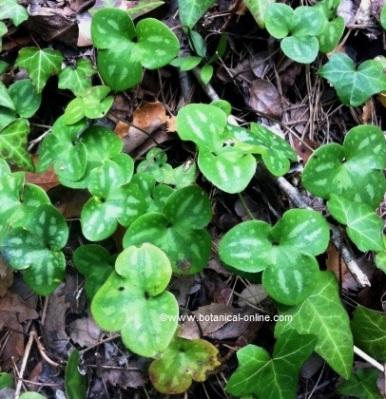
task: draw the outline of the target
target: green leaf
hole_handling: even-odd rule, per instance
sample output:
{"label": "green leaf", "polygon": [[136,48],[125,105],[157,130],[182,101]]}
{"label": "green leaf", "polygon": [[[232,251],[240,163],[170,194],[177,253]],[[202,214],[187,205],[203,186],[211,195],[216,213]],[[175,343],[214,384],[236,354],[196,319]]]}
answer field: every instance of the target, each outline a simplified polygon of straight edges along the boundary
{"label": "green leaf", "polygon": [[49,77],[56,74],[60,71],[63,58],[59,51],[47,48],[45,49],[41,49],[34,47],[25,47],[20,50],[16,61],[16,65],[21,68],[26,69],[36,89],[37,93],[41,93]]}
{"label": "green leaf", "polygon": [[316,284],[311,295],[298,305],[284,310],[280,312],[282,315],[291,316],[291,320],[280,320],[276,325],[275,332],[275,336],[278,337],[290,330],[295,330],[300,334],[311,334],[317,337],[316,351],[338,374],[347,379],[351,373],[353,358],[353,345],[348,316],[340,301],[338,286],[334,276],[329,272],[320,272],[315,280]]}
{"label": "green leaf", "polygon": [[2,0],[0,4],[0,20],[5,19],[11,19],[14,25],[18,26],[22,23],[28,19],[28,14],[26,10],[23,6],[19,5],[17,0]]}
{"label": "green leaf", "polygon": [[275,0],[244,0],[244,2],[246,6],[256,21],[259,27],[263,29],[265,26],[265,16],[267,9],[270,4],[274,3]]}
{"label": "green leaf", "polygon": [[9,94],[7,89],[5,85],[0,81],[0,106],[3,107],[13,110],[15,110],[15,106],[13,101]]}
{"label": "green leaf", "polygon": [[347,232],[349,237],[362,252],[371,251],[380,251],[384,249],[383,236],[383,229],[384,225],[383,221],[370,206],[353,202],[342,197],[331,195],[330,199],[327,203],[327,206],[333,217],[339,222],[347,226]]}
{"label": "green leaf", "polygon": [[173,271],[179,275],[188,274],[193,274],[201,271],[208,261],[210,253],[211,241],[210,236],[204,228],[209,222],[211,217],[211,211],[209,201],[203,191],[198,188],[199,187],[186,187],[177,191],[169,197],[163,210],[164,214],[158,213],[148,213],[138,218],[130,225],[123,238],[123,245],[126,247],[130,245],[136,245],[149,242],[161,248],[168,256],[172,263]]}
{"label": "green leaf", "polygon": [[20,399],[46,399],[46,397],[38,393],[32,392],[25,392],[27,393],[23,393],[20,397]]}
{"label": "green leaf", "polygon": [[284,54],[291,59],[299,63],[305,64],[309,64],[313,62],[316,58],[318,54],[319,50],[319,43],[316,37],[310,36],[290,36],[285,38],[281,42],[281,48]]}
{"label": "green leaf", "polygon": [[355,344],[370,355],[381,361],[386,361],[386,337],[385,333],[386,329],[386,317],[385,313],[367,308],[360,305],[355,310],[351,326],[354,337]]}
{"label": "green leaf", "polygon": [[87,379],[87,375],[82,375],[79,371],[80,355],[77,350],[73,350],[70,354],[66,365],[65,372],[65,390],[66,394],[69,399],[82,399],[86,398],[87,388],[88,388]]}
{"label": "green leaf", "polygon": [[92,84],[91,82],[91,78],[96,72],[92,66],[91,62],[87,59],[80,59],[77,63],[75,69],[69,66],[64,69],[60,72],[59,77],[58,87],[61,89],[67,89],[72,91],[75,96],[79,96],[83,94],[86,90],[90,88]]}
{"label": "green leaf", "polygon": [[13,378],[11,374],[4,372],[0,372],[0,390],[6,388],[13,388],[14,384]]}
{"label": "green leaf", "polygon": [[385,249],[382,251],[377,253],[375,257],[375,262],[376,266],[380,269],[386,274],[386,235],[383,235],[383,241],[384,247]]}
{"label": "green leaf", "polygon": [[204,15],[207,10],[215,4],[215,0],[178,0],[179,12],[180,20],[182,25],[187,27],[191,29],[195,26],[199,19]]}
{"label": "green leaf", "polygon": [[113,96],[108,96],[110,88],[106,86],[95,86],[85,90],[79,97],[73,99],[67,106],[63,118],[64,123],[68,125],[74,124],[80,121],[84,118],[93,119],[98,119],[103,117],[108,112],[112,105],[114,100]]}
{"label": "green leaf", "polygon": [[140,0],[136,2],[136,4],[128,9],[127,10],[128,15],[133,19],[135,19],[145,14],[149,13],[155,9],[165,4],[165,1],[144,0]]}
{"label": "green leaf", "polygon": [[213,66],[209,64],[207,64],[203,66],[200,71],[200,78],[202,82],[206,85],[209,83],[213,76],[214,70]]}
{"label": "green leaf", "polygon": [[150,244],[143,244],[142,246],[126,248],[118,257],[116,261],[116,272],[112,274],[94,296],[91,306],[91,310],[95,321],[106,331],[121,331],[123,343],[133,352],[143,357],[154,357],[167,348],[173,337],[177,328],[178,310],[178,303],[172,294],[165,290],[170,280],[172,271],[168,257],[158,248]]}
{"label": "green leaf", "polygon": [[281,39],[285,37],[289,34],[292,27],[293,22],[294,18],[294,13],[293,9],[289,6],[285,4],[281,3],[271,3],[268,7],[265,14],[265,24],[266,28],[270,35],[277,39]]}
{"label": "green leaf", "polygon": [[188,390],[192,383],[192,381],[203,382],[207,379],[207,373],[217,368],[221,364],[218,360],[219,352],[217,348],[207,341],[202,339],[190,340],[176,337],[162,354],[160,358],[153,361],[149,368],[149,377],[154,387],[160,392],[164,394],[181,394]]}
{"label": "green leaf", "polygon": [[32,81],[28,79],[24,79],[15,82],[10,86],[8,90],[14,104],[16,112],[23,118],[30,118],[36,113],[39,108],[41,104],[41,94],[38,94],[33,86]]}
{"label": "green leaf", "polygon": [[383,70],[382,64],[374,60],[369,60],[362,63],[356,68],[352,59],[345,54],[337,53],[332,55],[329,61],[319,70],[319,74],[330,82],[335,89],[339,98],[343,104],[355,107],[361,105],[367,101],[371,96],[380,92],[386,90],[386,75]]}
{"label": "green leaf", "polygon": [[327,20],[325,15],[321,9],[317,7],[305,6],[299,6],[294,11],[294,18],[290,31],[293,36],[300,37],[305,37],[316,36],[320,34],[323,30],[327,23]]}
{"label": "green leaf", "polygon": [[87,297],[91,300],[97,291],[107,279],[113,271],[114,263],[114,259],[104,247],[94,244],[81,245],[76,249],[73,255],[73,262],[76,268],[85,278],[85,282],[84,286]]}
{"label": "green leaf", "polygon": [[351,129],[345,137],[343,145],[333,143],[325,145],[316,150],[306,164],[302,178],[305,188],[313,194],[320,197],[328,199],[331,194],[346,198],[357,203],[369,204],[374,210],[383,198],[386,186],[386,182],[383,173],[383,169],[386,165],[386,150],[385,139],[382,132],[378,127],[371,125],[360,125]]}
{"label": "green leaf", "polygon": [[337,392],[341,395],[359,398],[360,399],[382,399],[382,395],[381,395],[379,390],[377,384],[379,373],[376,369],[360,369],[358,368],[351,376],[349,380],[342,383],[338,385]]}
{"label": "green leaf", "polygon": [[0,155],[6,159],[11,163],[15,164],[21,168],[28,170],[32,170],[33,166],[31,158],[26,148],[27,144],[27,137],[30,129],[28,121],[24,119],[18,119],[0,131]]}
{"label": "green leaf", "polygon": [[188,71],[193,69],[199,65],[202,60],[202,58],[197,56],[185,56],[183,57],[179,57],[174,60],[170,63],[172,66],[180,68],[181,71]]}
{"label": "green leaf", "polygon": [[256,272],[263,271],[263,284],[267,291],[274,299],[283,304],[292,305],[300,303],[313,291],[315,284],[315,279],[318,275],[318,265],[314,257],[322,253],[326,250],[329,240],[329,231],[328,224],[320,214],[314,211],[301,209],[294,209],[286,212],[273,228],[269,224],[259,221],[250,221],[239,224],[226,233],[219,245],[219,256],[227,264],[239,270],[247,272]]}
{"label": "green leaf", "polygon": [[319,48],[320,52],[324,53],[328,53],[334,50],[337,46],[339,42],[343,35],[345,27],[345,22],[342,17],[338,17],[328,22],[323,31],[319,34],[318,38],[319,42]]}
{"label": "green leaf", "polygon": [[113,9],[103,9],[94,14],[91,29],[93,44],[98,50],[97,65],[103,79],[106,84],[114,90],[120,91],[133,87],[141,81],[143,72],[142,67],[156,69],[168,64],[179,53],[179,42],[174,33],[164,23],[152,18],[142,19],[135,28],[131,19],[125,11]]}
{"label": "green leaf", "polygon": [[384,30],[386,30],[386,4],[384,4],[381,10],[380,17],[380,23]]}
{"label": "green leaf", "polygon": [[259,399],[276,399],[280,398],[295,399],[300,370],[303,364],[312,353],[315,345],[315,337],[311,335],[300,335],[295,332],[290,330],[280,336],[276,342],[272,356],[263,348],[251,344],[246,346],[237,352],[239,366],[231,376],[226,386],[226,391],[233,395],[238,396],[253,394]]}

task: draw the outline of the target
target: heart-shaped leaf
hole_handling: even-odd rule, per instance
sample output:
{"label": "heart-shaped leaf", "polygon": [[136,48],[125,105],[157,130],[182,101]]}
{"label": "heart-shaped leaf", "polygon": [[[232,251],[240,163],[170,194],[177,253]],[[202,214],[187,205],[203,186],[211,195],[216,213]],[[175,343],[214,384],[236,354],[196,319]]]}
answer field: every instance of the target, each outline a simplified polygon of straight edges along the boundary
{"label": "heart-shaped leaf", "polygon": [[331,194],[344,197],[356,203],[368,204],[374,209],[378,206],[384,195],[386,184],[382,169],[386,166],[386,148],[385,139],[382,132],[378,127],[370,125],[360,125],[350,130],[345,137],[343,145],[333,143],[322,146],[316,151],[308,161],[303,172],[302,179],[305,188],[317,196],[328,199]]}
{"label": "heart-shaped leaf", "polygon": [[0,4],[0,20],[5,19],[11,19],[14,25],[18,26],[22,23],[28,19],[28,14],[25,8],[19,4],[17,0],[2,0]]}
{"label": "heart-shaped leaf", "polygon": [[359,305],[355,310],[351,326],[354,337],[355,344],[368,353],[368,354],[381,361],[386,361],[386,337],[385,333],[386,327],[386,316],[384,312],[378,311]]}
{"label": "heart-shaped leaf", "polygon": [[207,377],[207,373],[217,368],[221,364],[218,360],[219,351],[216,347],[207,341],[202,339],[192,340],[176,337],[162,354],[160,358],[153,361],[149,368],[149,376],[154,387],[160,392],[164,394],[180,394],[188,390],[193,381],[204,382]]}
{"label": "heart-shaped leaf", "polygon": [[27,137],[30,130],[28,121],[24,119],[18,119],[10,124],[2,130],[0,132],[0,155],[6,159],[11,163],[15,164],[20,167],[27,170],[32,170],[33,166],[31,158],[26,148],[27,144]]}
{"label": "heart-shaped leaf", "polygon": [[177,38],[167,26],[158,20],[150,18],[142,20],[135,26],[126,11],[109,8],[98,11],[93,17],[91,30],[93,43],[98,50],[97,62],[99,71],[106,84],[114,90],[120,91],[133,87],[141,81],[143,71],[142,67],[157,69],[169,63],[179,52],[179,43]]}
{"label": "heart-shaped leaf", "polygon": [[379,372],[375,369],[362,369],[358,368],[351,376],[349,380],[345,381],[338,385],[337,392],[341,395],[363,399],[382,399],[382,395],[381,395],[377,385],[377,381],[379,376]]}
{"label": "heart-shaped leaf", "polygon": [[289,6],[285,4],[281,3],[273,3],[268,6],[265,15],[265,24],[266,28],[270,35],[277,39],[282,39],[290,33],[292,26],[294,18],[294,13],[293,9]]}
{"label": "heart-shaped leaf", "polygon": [[68,125],[74,124],[80,121],[84,118],[95,119],[101,118],[106,114],[113,104],[114,98],[108,95],[110,88],[106,86],[95,86],[85,90],[80,96],[74,99],[67,105],[63,118],[63,122]]}
{"label": "heart-shaped leaf", "polygon": [[266,11],[269,5],[275,2],[273,1],[275,0],[245,0],[244,2],[247,7],[261,29],[265,27],[265,17]]}
{"label": "heart-shaped leaf", "polygon": [[317,38],[313,36],[290,36],[285,38],[281,41],[280,45],[283,52],[287,57],[299,63],[305,64],[309,64],[313,62],[316,58],[318,54],[319,50],[319,42]]}
{"label": "heart-shaped leaf", "polygon": [[172,270],[168,257],[158,248],[150,244],[143,244],[142,246],[126,248],[118,257],[116,261],[116,269],[94,296],[91,306],[92,313],[95,320],[102,328],[108,331],[120,331],[124,343],[132,352],[145,357],[154,357],[167,348],[173,337],[177,328],[178,310],[177,301],[171,293],[165,290],[171,278]]}
{"label": "heart-shaped leaf", "polygon": [[328,208],[334,218],[339,222],[347,226],[347,233],[350,238],[360,250],[364,252],[369,251],[381,251],[384,249],[383,236],[383,232],[384,222],[373,210],[370,206],[363,204],[359,204],[344,198],[332,194],[329,201],[327,203]]}
{"label": "heart-shaped leaf", "polygon": [[315,337],[311,335],[300,335],[294,331],[290,330],[279,337],[275,344],[272,357],[264,348],[249,344],[237,352],[239,366],[231,376],[226,386],[226,391],[236,396],[240,396],[252,394],[258,399],[274,399],[278,398],[295,399],[300,370],[303,364],[312,353],[315,345]]}
{"label": "heart-shaped leaf", "polygon": [[91,78],[96,72],[92,66],[91,62],[87,59],[80,59],[77,63],[75,69],[70,66],[65,68],[60,72],[59,77],[58,87],[61,89],[67,89],[72,91],[75,96],[79,96],[83,94],[86,90],[90,88],[92,84],[91,82]]}
{"label": "heart-shaped leaf", "polygon": [[337,53],[332,55],[329,61],[319,70],[319,74],[330,82],[334,87],[340,100],[343,104],[355,107],[361,105],[367,101],[371,96],[380,92],[386,90],[386,75],[383,70],[383,66],[380,62],[373,60],[369,60],[362,63],[356,68],[354,62],[348,55],[341,53]]}
{"label": "heart-shaped leaf", "polygon": [[32,81],[28,79],[24,79],[15,82],[10,86],[8,90],[13,102],[15,106],[15,109],[19,116],[23,118],[29,118],[34,115],[39,108],[41,103],[41,94],[38,94],[32,84]]}
{"label": "heart-shaped leaf", "polygon": [[329,230],[327,222],[319,213],[311,210],[295,209],[286,212],[273,228],[263,221],[250,221],[239,224],[226,233],[219,245],[219,256],[227,264],[239,270],[247,272],[256,272],[263,271],[263,283],[269,294],[277,301],[289,305],[298,304],[306,298],[313,290],[318,272],[318,266],[314,256],[321,254],[326,250],[329,239]]}
{"label": "heart-shaped leaf", "polygon": [[59,51],[47,48],[45,49],[41,49],[34,47],[25,47],[20,50],[16,62],[17,67],[26,69],[36,89],[37,93],[41,93],[46,84],[47,81],[50,76],[56,74],[60,71],[63,58]]}
{"label": "heart-shaped leaf", "polygon": [[168,197],[167,201],[162,213],[149,213],[139,217],[130,225],[123,238],[123,245],[126,247],[130,245],[137,245],[145,242],[149,242],[161,248],[169,257],[172,263],[174,273],[179,274],[193,274],[202,270],[208,261],[210,252],[211,241],[210,236],[204,228],[209,222],[211,217],[211,211],[209,201],[203,191],[197,187],[186,187],[177,191]]}
{"label": "heart-shaped leaf", "polygon": [[324,53],[328,53],[334,50],[337,46],[339,42],[343,35],[345,27],[345,22],[342,17],[338,17],[328,22],[323,31],[319,34],[318,38],[319,42],[319,48],[320,52]]}
{"label": "heart-shaped leaf", "polygon": [[84,286],[87,297],[91,300],[97,291],[107,279],[114,269],[114,259],[104,247],[94,244],[86,244],[88,245],[83,245],[76,249],[73,255],[73,262],[78,271],[85,277],[85,284]]}
{"label": "heart-shaped leaf", "polygon": [[312,293],[303,302],[296,306],[282,310],[280,313],[290,318],[278,320],[275,330],[275,336],[280,338],[281,335],[291,330],[295,330],[300,334],[308,334],[315,335],[317,339],[315,350],[337,373],[347,379],[351,373],[353,358],[353,345],[352,336],[349,323],[349,318],[340,300],[338,286],[334,276],[329,272],[319,272],[315,279],[316,283]]}
{"label": "heart-shaped leaf", "polygon": [[7,89],[5,85],[0,81],[0,106],[3,107],[7,108],[11,110],[15,110],[15,106],[13,101],[9,94]]}
{"label": "heart-shaped leaf", "polygon": [[5,236],[0,245],[1,252],[9,265],[13,268],[19,270],[23,270],[23,276],[28,285],[39,295],[49,295],[57,287],[64,276],[65,266],[65,259],[61,249],[66,245],[68,238],[68,227],[62,215],[52,205],[42,205],[33,211],[31,217],[27,222],[24,228],[16,228],[12,230]]}
{"label": "heart-shaped leaf", "polygon": [[207,10],[215,4],[215,0],[178,0],[179,14],[180,20],[182,25],[187,27],[191,29],[195,26],[199,19],[204,15]]}

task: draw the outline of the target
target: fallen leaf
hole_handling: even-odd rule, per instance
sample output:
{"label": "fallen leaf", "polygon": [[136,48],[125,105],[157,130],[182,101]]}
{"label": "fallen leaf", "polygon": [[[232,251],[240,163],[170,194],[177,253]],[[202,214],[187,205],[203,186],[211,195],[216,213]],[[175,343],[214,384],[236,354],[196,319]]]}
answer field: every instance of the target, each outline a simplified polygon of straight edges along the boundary
{"label": "fallen leaf", "polygon": [[40,173],[36,173],[28,172],[26,175],[26,180],[30,183],[37,185],[44,189],[46,191],[50,190],[50,189],[59,185],[58,177],[52,168],[51,168],[46,171],[47,172]]}
{"label": "fallen leaf", "polygon": [[90,317],[86,317],[84,318],[78,319],[70,324],[70,336],[73,341],[82,347],[87,347],[95,345],[100,341],[102,335],[102,331],[100,329]]}
{"label": "fallen leaf", "polygon": [[241,292],[238,300],[237,303],[240,307],[251,305],[257,305],[267,298],[267,293],[262,285],[263,284],[250,284]]}
{"label": "fallen leaf", "polygon": [[255,79],[249,87],[249,95],[248,104],[252,109],[258,113],[275,118],[281,118],[283,111],[280,94],[276,88],[273,84],[265,80],[259,79]]}

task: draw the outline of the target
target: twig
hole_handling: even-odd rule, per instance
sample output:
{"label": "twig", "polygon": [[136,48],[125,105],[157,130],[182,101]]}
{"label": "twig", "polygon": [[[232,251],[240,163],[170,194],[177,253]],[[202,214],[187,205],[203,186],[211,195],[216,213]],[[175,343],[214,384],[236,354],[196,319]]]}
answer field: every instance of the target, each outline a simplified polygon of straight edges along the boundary
{"label": "twig", "polygon": [[46,362],[54,367],[59,367],[62,366],[58,363],[49,358],[46,352],[45,348],[36,333],[34,337],[34,338],[39,352],[41,356]]}
{"label": "twig", "polygon": [[375,368],[382,372],[383,374],[386,371],[383,365],[371,357],[361,349],[354,345],[354,353],[370,364]]}
{"label": "twig", "polygon": [[18,380],[15,392],[15,399],[19,399],[23,383],[23,378],[24,374],[28,361],[33,342],[36,335],[36,334],[35,330],[31,330],[29,334],[29,337],[24,353],[20,370],[17,379]]}

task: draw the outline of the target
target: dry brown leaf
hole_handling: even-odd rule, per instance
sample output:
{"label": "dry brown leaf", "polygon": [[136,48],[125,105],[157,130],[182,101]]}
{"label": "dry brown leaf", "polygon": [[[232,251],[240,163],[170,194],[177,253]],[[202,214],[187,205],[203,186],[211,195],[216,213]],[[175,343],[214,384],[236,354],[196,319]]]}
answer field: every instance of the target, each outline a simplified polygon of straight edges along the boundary
{"label": "dry brown leaf", "polygon": [[276,88],[273,84],[265,80],[259,79],[255,79],[252,83],[249,88],[249,96],[248,105],[255,111],[261,114],[269,116],[275,118],[281,118],[283,111],[280,94]]}
{"label": "dry brown leaf", "polygon": [[256,305],[260,303],[265,299],[267,298],[267,293],[264,288],[261,284],[251,284],[245,288],[240,294],[237,304],[241,307],[251,305]]}
{"label": "dry brown leaf", "polygon": [[2,257],[0,255],[0,297],[3,297],[7,292],[9,287],[12,286],[13,282],[13,271],[6,264]]}
{"label": "dry brown leaf", "polygon": [[37,185],[44,189],[46,191],[50,190],[50,189],[59,185],[58,177],[52,168],[51,168],[46,171],[47,172],[40,173],[36,173],[28,172],[26,175],[26,180],[30,183]]}
{"label": "dry brown leaf", "polygon": [[70,331],[70,336],[73,341],[82,347],[87,347],[95,345],[99,342],[102,335],[102,331],[100,329],[90,317],[86,317],[84,318],[78,319],[71,323],[69,331]]}

